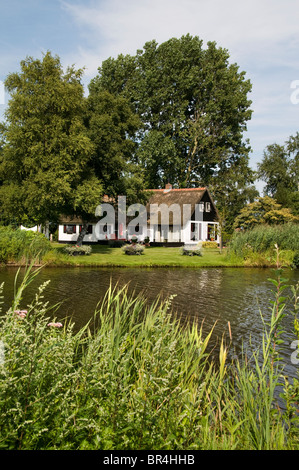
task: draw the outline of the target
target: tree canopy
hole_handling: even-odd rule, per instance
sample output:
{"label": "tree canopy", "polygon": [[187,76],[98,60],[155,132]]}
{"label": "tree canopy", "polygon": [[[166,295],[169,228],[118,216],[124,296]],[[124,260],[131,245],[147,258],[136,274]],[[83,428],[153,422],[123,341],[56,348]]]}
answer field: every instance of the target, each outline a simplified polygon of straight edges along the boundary
{"label": "tree canopy", "polygon": [[137,172],[136,166],[132,166],[132,158],[136,145],[133,138],[139,124],[138,116],[133,112],[126,99],[120,96],[114,96],[106,91],[95,94],[92,90],[88,99],[84,95],[84,90],[81,82],[83,71],[70,67],[64,73],[58,56],[53,57],[48,51],[41,60],[29,57],[21,62],[21,72],[9,74],[4,84],[11,96],[6,113],[6,122],[1,126],[0,153],[0,192],[1,218],[3,223],[42,224],[48,221],[57,221],[61,215],[80,216],[84,222],[89,220],[95,215],[95,210],[105,193],[112,197],[118,194],[128,195],[128,199],[135,202],[143,186],[140,176]]}
{"label": "tree canopy", "polygon": [[128,203],[143,202],[146,196],[144,189],[159,188],[170,182],[176,188],[208,186],[216,202],[227,231],[231,230],[235,216],[247,202],[252,202],[258,193],[253,186],[254,174],[249,165],[250,144],[243,136],[252,113],[248,96],[252,85],[236,64],[231,64],[228,51],[209,41],[204,48],[203,41],[188,34],[179,39],[173,38],[159,45],[155,40],[148,42],[134,55],[119,55],[116,59],[110,58],[102,62],[98,75],[89,83],[89,96],[85,97],[81,81],[83,71],[70,66],[64,73],[58,56],[53,57],[49,51],[40,60],[29,57],[21,62],[20,72],[10,74],[4,83],[11,96],[6,114],[6,122],[0,127],[0,198],[2,222],[31,223],[43,223],[49,220],[56,222],[61,214],[81,216],[84,221],[90,220],[104,193],[116,199],[118,195],[127,195]]}
{"label": "tree canopy", "polygon": [[181,187],[188,187],[211,184],[216,178],[220,180],[225,172],[232,167],[237,168],[240,161],[248,163],[249,144],[243,140],[243,134],[246,129],[246,123],[251,118],[250,102],[247,96],[251,89],[250,81],[245,79],[245,73],[239,71],[237,64],[230,64],[227,50],[216,47],[215,43],[209,42],[204,50],[202,41],[197,37],[187,35],[179,39],[173,38],[159,45],[154,41],[147,42],[142,50],[138,50],[135,56],[119,56],[115,59],[110,58],[102,63],[98,76],[92,80],[91,87],[99,92],[105,90],[113,94],[126,97],[139,116],[142,124],[138,133],[138,149],[135,155],[135,161],[144,171],[147,187],[162,187],[168,182]]}
{"label": "tree canopy", "polygon": [[[12,73],[6,78],[5,85],[11,96],[6,113],[6,122],[2,131],[4,142],[0,166],[0,173],[3,183],[0,189],[1,216],[4,221],[13,219],[17,222],[43,223],[48,220],[56,221],[61,214],[79,213],[84,216],[88,216],[97,204],[103,191],[101,183],[88,164],[94,149],[93,144],[87,134],[83,119],[85,108],[84,91],[81,82],[82,70],[69,69],[64,73],[59,59],[47,52],[42,60],[30,58],[22,61],[20,73]],[[82,193],[89,195],[87,204],[85,197],[82,205]]]}
{"label": "tree canopy", "polygon": [[258,177],[262,179],[266,184],[264,190],[264,194],[274,198],[284,207],[290,207],[294,213],[299,214],[299,132],[296,135],[289,138],[284,145],[272,144],[267,146],[264,152],[263,160],[258,164]]}
{"label": "tree canopy", "polygon": [[113,95],[107,91],[98,91],[92,86],[90,86],[90,92],[87,101],[87,111],[86,124],[88,131],[88,135],[93,144],[94,148],[89,164],[102,183],[106,193],[111,198],[117,198],[118,195],[127,195],[128,204],[140,201],[142,202],[144,186],[142,174],[139,169],[132,161],[132,159],[137,147],[135,140],[135,135],[140,125],[140,121],[136,113],[133,112],[127,100],[120,95]]}
{"label": "tree canopy", "polygon": [[236,219],[234,224],[234,228],[239,229],[250,229],[258,225],[264,224],[273,225],[283,224],[288,222],[297,223],[299,222],[299,217],[293,214],[289,208],[283,208],[281,204],[278,204],[276,200],[267,196],[263,197],[260,197],[255,201],[249,204],[242,209],[241,209],[240,213]]}

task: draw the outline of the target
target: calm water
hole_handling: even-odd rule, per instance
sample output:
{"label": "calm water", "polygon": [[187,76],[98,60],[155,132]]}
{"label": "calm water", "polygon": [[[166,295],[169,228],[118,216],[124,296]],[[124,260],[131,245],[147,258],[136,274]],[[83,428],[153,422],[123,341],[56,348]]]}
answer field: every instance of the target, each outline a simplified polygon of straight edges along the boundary
{"label": "calm water", "polygon": [[[121,268],[44,268],[33,283],[29,287],[20,308],[25,308],[34,296],[37,286],[50,278],[51,281],[45,292],[45,300],[49,300],[51,305],[62,302],[57,315],[61,319],[71,316],[78,328],[83,325],[92,317],[97,304],[102,299],[110,284],[122,286],[129,283],[129,291],[142,292],[149,302],[156,299],[159,294],[163,299],[175,294],[172,302],[173,310],[186,319],[196,320],[200,325],[203,321],[204,332],[209,332],[216,322],[213,339],[213,343],[217,346],[222,336],[229,342],[228,321],[231,325],[233,349],[238,354],[243,343],[247,348],[250,340],[254,348],[261,344],[263,327],[260,312],[262,312],[265,319],[269,318],[269,299],[274,298],[271,291],[274,287],[267,279],[274,276],[271,270],[266,269],[236,268],[180,269],[148,268],[139,269]],[[293,333],[293,318],[291,314],[283,320],[286,332],[283,337],[285,342],[283,354],[286,370],[290,376],[296,375],[299,365],[291,365],[291,354],[295,351],[289,346],[296,339]],[[3,312],[9,307],[13,296],[13,288],[16,269],[11,267],[0,268],[0,284],[4,281],[4,300]],[[283,275],[289,279],[289,284],[296,284],[299,280],[299,270],[287,270]],[[291,312],[291,301],[287,310]]]}

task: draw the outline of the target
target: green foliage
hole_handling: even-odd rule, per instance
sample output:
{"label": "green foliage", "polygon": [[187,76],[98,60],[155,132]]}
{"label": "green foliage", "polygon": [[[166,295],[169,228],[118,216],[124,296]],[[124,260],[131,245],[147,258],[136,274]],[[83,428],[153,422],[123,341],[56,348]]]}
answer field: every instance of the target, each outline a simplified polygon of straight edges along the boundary
{"label": "green foliage", "polygon": [[125,240],[119,240],[109,239],[108,242],[108,246],[112,248],[116,248],[123,247],[124,244],[126,243]]}
{"label": "green foliage", "polygon": [[299,268],[299,250],[297,250],[294,255],[293,259],[293,263],[292,263],[294,267]]}
{"label": "green foliage", "polygon": [[299,340],[299,297],[299,284],[298,282],[296,286],[292,286],[292,290],[294,302],[294,329],[296,334]]}
{"label": "green foliage", "polygon": [[249,204],[240,211],[240,213],[236,219],[233,227],[237,229],[240,228],[246,230],[262,224],[276,225],[288,223],[299,223],[299,217],[295,216],[289,208],[283,208],[273,199],[268,196],[261,197],[257,200]]}
{"label": "green foliage", "polygon": [[31,231],[27,231],[19,229],[15,229],[8,227],[0,226],[0,263],[15,262],[23,262],[25,263],[34,259],[41,260],[44,255],[51,250],[51,244],[44,234]]}
{"label": "green foliage", "polygon": [[232,252],[239,256],[244,257],[248,256],[252,253],[259,253],[274,249],[275,244],[277,244],[281,250],[291,250],[296,251],[299,245],[299,237],[298,224],[284,224],[282,225],[275,225],[271,226],[267,225],[260,225],[253,228],[253,229],[235,233],[230,241],[229,248]]}
{"label": "green foliage", "polygon": [[66,245],[63,249],[63,250],[66,254],[74,256],[77,255],[90,255],[92,251],[92,250],[91,246],[87,245],[83,245],[79,246],[75,245]]}
{"label": "green foliage", "polygon": [[126,195],[128,204],[144,201],[144,186],[142,174],[137,166],[132,164],[132,157],[136,150],[135,135],[140,126],[140,121],[136,113],[132,111],[130,103],[128,100],[120,95],[113,95],[107,91],[100,91],[92,80],[89,87],[89,95],[87,101],[87,116],[86,123],[88,131],[88,135],[94,145],[94,151],[90,163],[94,173],[101,181],[105,189],[105,193],[112,197],[117,198],[118,195]]}
{"label": "green foliage", "polygon": [[285,143],[285,145],[280,145],[276,144],[268,145],[264,153],[263,161],[258,164],[258,171],[257,176],[261,179],[266,182],[264,193],[276,199],[278,203],[285,207],[289,207],[295,214],[299,215],[298,185],[299,183],[299,132],[295,136],[291,136]]}
{"label": "green foliage", "polygon": [[216,203],[223,242],[232,236],[235,221],[241,211],[246,205],[255,201],[259,197],[259,193],[253,184],[254,179],[253,172],[246,165],[244,161],[237,170],[235,166],[224,174],[222,174],[220,179],[211,184],[209,188]]}
{"label": "green foliage", "polygon": [[266,324],[260,351],[254,352],[251,358],[245,357],[240,361],[228,362],[228,350],[222,342],[216,363],[206,354],[212,331],[205,338],[197,325],[182,325],[171,313],[171,298],[165,302],[157,301],[150,305],[140,296],[136,297],[128,295],[127,287],[120,289],[110,287],[95,314],[92,324],[75,333],[73,325],[65,321],[57,322],[54,311],[43,303],[43,293],[47,283],[43,284],[26,310],[20,310],[23,290],[38,273],[27,272],[16,294],[12,306],[0,320],[1,355],[0,372],[0,449],[113,450],[153,449],[157,450],[252,449],[298,449],[298,420],[294,413],[295,399],[293,391],[286,384],[282,398],[287,404],[287,414],[278,413],[275,392],[279,382],[280,364],[281,323],[284,313],[284,301],[281,294],[287,283],[281,278],[273,279],[274,297],[270,322]]}
{"label": "green foliage", "polygon": [[139,244],[133,244],[129,245],[125,245],[121,248],[125,255],[139,255],[143,254],[144,250],[144,246],[143,246]]}
{"label": "green foliage", "polygon": [[[88,136],[83,120],[86,110],[86,102],[81,81],[83,71],[70,68],[64,73],[59,58],[47,52],[41,61],[30,57],[20,63],[21,72],[9,74],[4,84],[11,95],[6,112],[6,122],[2,132],[4,144],[0,162],[0,179],[4,181],[0,189],[1,219],[6,222],[16,221],[23,224],[27,218],[38,223],[49,221],[57,221],[60,214],[94,214],[95,206],[102,194],[102,187],[89,165],[94,147]],[[86,192],[90,198],[86,200]]]}
{"label": "green foliage", "polygon": [[209,41],[205,50],[203,46],[203,41],[188,34],[179,39],[173,38],[159,45],[155,40],[146,43],[142,50],[138,50],[135,56],[119,56],[115,59],[110,58],[102,63],[98,76],[93,80],[91,86],[99,93],[108,92],[116,97],[125,97],[139,117],[141,122],[137,138],[139,145],[136,154],[136,162],[143,171],[147,188],[162,187],[169,181],[181,187],[188,187],[194,184],[210,184],[216,176],[220,180],[230,167],[237,169],[241,159],[248,167],[248,144],[242,141],[246,123],[251,117],[250,102],[247,96],[251,89],[251,85],[236,64],[230,64],[227,50],[216,47],[215,43]]}

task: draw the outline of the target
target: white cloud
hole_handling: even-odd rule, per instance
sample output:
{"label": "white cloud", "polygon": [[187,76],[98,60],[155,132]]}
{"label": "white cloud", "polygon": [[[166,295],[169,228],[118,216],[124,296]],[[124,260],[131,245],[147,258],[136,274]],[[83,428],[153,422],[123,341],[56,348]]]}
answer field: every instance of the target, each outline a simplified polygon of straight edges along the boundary
{"label": "white cloud", "polygon": [[[265,61],[271,63],[273,57],[281,61],[289,60],[281,54],[286,40],[294,49],[299,45],[298,30],[298,14],[299,6],[297,0],[251,0],[250,2],[242,0],[212,0],[208,2],[204,0],[162,0],[124,0],[95,1],[91,4],[81,3],[73,4],[65,0],[62,4],[64,9],[71,15],[78,26],[84,29],[85,38],[89,41],[89,52],[85,57],[93,69],[93,60],[104,59],[110,55],[115,56],[121,53],[133,53],[148,40],[155,39],[160,43],[172,37],[179,37],[184,34],[197,35],[205,41],[214,40],[221,46],[229,49],[234,60],[248,58],[256,61],[262,59],[265,66]],[[85,50],[81,50],[82,58]]]}

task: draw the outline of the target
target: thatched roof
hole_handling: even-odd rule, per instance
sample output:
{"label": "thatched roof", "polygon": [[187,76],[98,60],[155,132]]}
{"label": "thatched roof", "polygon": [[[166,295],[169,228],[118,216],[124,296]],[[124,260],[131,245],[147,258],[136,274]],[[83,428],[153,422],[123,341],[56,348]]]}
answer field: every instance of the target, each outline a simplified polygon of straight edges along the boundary
{"label": "thatched roof", "polygon": [[[158,219],[158,224],[161,224],[161,205],[164,204],[169,208],[176,205],[181,219],[177,219],[177,215],[173,216],[173,212],[169,210],[169,225],[176,225],[178,221],[181,226],[185,225],[195,211],[195,206],[203,201],[203,200],[211,202],[214,214],[217,214],[217,210],[207,188],[203,187],[199,188],[172,189],[171,185],[167,185],[165,189],[161,189],[145,190],[151,195],[146,206],[148,222],[150,224],[150,219],[155,220],[156,216]],[[61,216],[60,223],[68,224],[69,223],[82,224],[82,219],[79,217],[71,217]],[[106,196],[103,202],[115,202]],[[98,219],[96,218],[92,218],[89,223],[96,223]],[[190,211],[183,209],[185,205],[189,206]],[[129,222],[133,217],[128,217],[127,221]],[[115,207],[116,212],[115,214],[117,219],[117,207]]]}
{"label": "thatched roof", "polygon": [[[196,204],[199,204],[202,200],[204,194],[208,192],[207,188],[203,187],[201,188],[171,189],[167,189],[149,190],[151,195],[147,205],[148,220],[158,215],[158,223],[161,224],[161,215],[158,208],[153,207],[153,205],[158,205],[165,204],[169,207],[176,204],[180,210],[180,214],[181,218],[180,222],[181,226],[184,226],[194,212]],[[171,225],[177,221],[176,217],[174,218],[171,210],[169,213],[169,224]],[[184,211],[184,205],[188,205],[191,209],[190,213],[185,209]],[[214,205],[211,196],[209,195],[212,204]]]}

